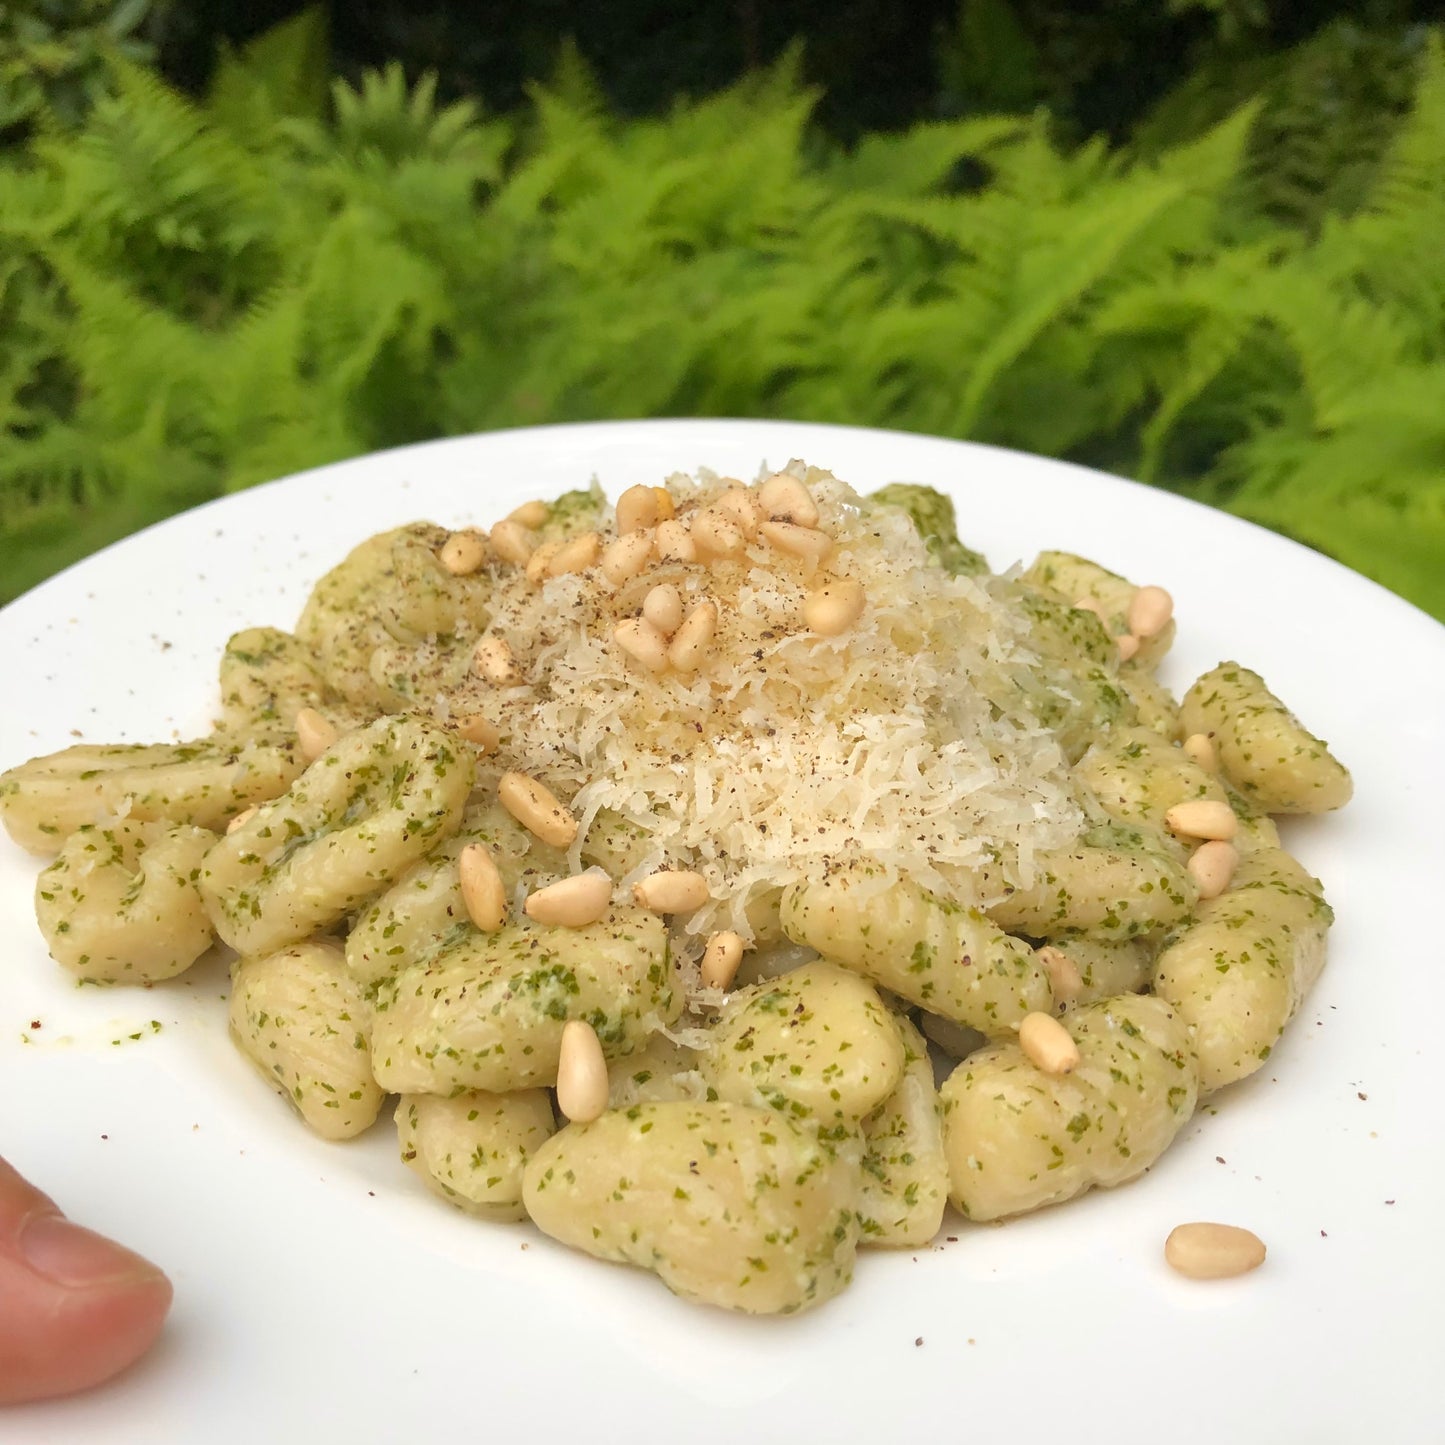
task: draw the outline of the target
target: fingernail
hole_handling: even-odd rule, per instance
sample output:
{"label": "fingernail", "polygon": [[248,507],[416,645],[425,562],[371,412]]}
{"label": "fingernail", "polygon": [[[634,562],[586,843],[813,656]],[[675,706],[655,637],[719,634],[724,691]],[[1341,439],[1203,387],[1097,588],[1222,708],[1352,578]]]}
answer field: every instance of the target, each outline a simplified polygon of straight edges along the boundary
{"label": "fingernail", "polygon": [[18,1241],[23,1258],[33,1271],[65,1287],[85,1288],[134,1282],[159,1276],[161,1272],[142,1257],[106,1238],[55,1214],[40,1213],[31,1216],[22,1227]]}

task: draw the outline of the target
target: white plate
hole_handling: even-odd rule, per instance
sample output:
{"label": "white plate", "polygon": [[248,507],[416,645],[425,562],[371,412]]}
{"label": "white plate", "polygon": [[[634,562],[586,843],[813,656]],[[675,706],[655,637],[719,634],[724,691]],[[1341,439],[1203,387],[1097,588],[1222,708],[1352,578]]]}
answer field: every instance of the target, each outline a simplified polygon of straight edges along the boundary
{"label": "white plate", "polygon": [[[1338,915],[1325,976],[1265,1070],[1203,1111],[1160,1165],[1136,1184],[996,1228],[949,1222],[933,1249],[861,1256],[855,1283],[839,1300],[789,1322],[735,1318],[675,1301],[653,1277],[563,1252],[524,1226],[479,1225],[437,1203],[399,1164],[386,1126],[352,1146],[311,1139],[241,1061],[225,1036],[220,971],[148,991],[75,989],[47,959],[30,914],[35,861],[0,840],[0,1149],[78,1218],[121,1237],[167,1267],[177,1284],[173,1318],[158,1352],[116,1385],[78,1400],[9,1412],[0,1428],[6,1441],[178,1442],[563,1438],[644,1441],[854,1441],[942,1427],[946,1438],[1293,1442],[1438,1441],[1436,1375],[1445,1269],[1436,1221],[1445,1189],[1438,1113],[1437,930],[1431,923],[1445,876],[1437,814],[1445,795],[1445,629],[1357,575],[1266,532],[1156,491],[1057,463],[917,436],[774,422],[652,422],[551,428],[442,442],[337,465],[222,500],[140,534],[37,589],[0,614],[6,701],[0,721],[0,768],[74,741],[157,740],[205,729],[222,641],[243,624],[292,625],[311,582],[368,533],[412,519],[488,523],[520,501],[600,479],[609,492],[701,464],[741,474],[800,455],[868,489],[897,478],[948,486],[958,500],[962,535],[1000,566],[1058,545],[1174,591],[1182,628],[1166,677],[1177,688],[1225,656],[1254,665],[1354,769],[1357,799],[1341,815],[1287,827],[1288,842],[1325,881]],[[1198,1217],[1248,1224],[1269,1243],[1267,1266],[1241,1281],[1191,1285],[1166,1272],[1160,1246],[1173,1224]]]}

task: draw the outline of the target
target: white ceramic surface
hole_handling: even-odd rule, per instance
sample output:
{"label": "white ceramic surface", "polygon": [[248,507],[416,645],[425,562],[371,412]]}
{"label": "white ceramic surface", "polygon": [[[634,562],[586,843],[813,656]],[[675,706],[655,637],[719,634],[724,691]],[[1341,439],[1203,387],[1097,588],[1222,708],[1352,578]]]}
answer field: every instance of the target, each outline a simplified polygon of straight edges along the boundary
{"label": "white ceramic surface", "polygon": [[[735,1442],[909,1439],[1232,1442],[1441,1441],[1437,1361],[1444,1340],[1445,1257],[1437,1221],[1445,1196],[1435,995],[1440,943],[1429,912],[1445,884],[1439,812],[1445,793],[1445,628],[1351,572],[1263,531],[1156,491],[1058,463],[922,437],[800,424],[683,421],[551,428],[461,439],[369,457],[258,488],[170,520],[83,563],[0,612],[0,768],[75,741],[160,740],[205,729],[222,641],[243,624],[292,625],[311,582],[368,533],[415,518],[488,523],[520,501],[600,479],[609,492],[701,464],[741,474],[800,455],[868,489],[901,478],[947,486],[958,500],[962,536],[1000,566],[1058,545],[1174,591],[1182,626],[1165,676],[1177,688],[1225,656],[1254,665],[1354,769],[1357,799],[1339,816],[1288,825],[1287,840],[1324,880],[1339,917],[1324,978],[1262,1073],[1205,1108],[1158,1167],[1135,1184],[999,1227],[969,1227],[951,1216],[934,1248],[861,1256],[855,1284],[838,1300],[794,1321],[739,1319],[676,1302],[654,1278],[563,1252],[524,1226],[479,1225],[437,1203],[400,1165],[386,1125],[351,1146],[311,1139],[225,1038],[222,968],[148,991],[75,989],[47,958],[30,914],[36,861],[0,838],[0,1150],[79,1219],[119,1236],[165,1265],[177,1284],[173,1317],[158,1351],[115,1385],[76,1400],[0,1413],[5,1442],[274,1442],[564,1439]],[[1267,1266],[1244,1280],[1198,1285],[1170,1276],[1160,1252],[1170,1227],[1197,1217],[1245,1223],[1269,1242]]]}

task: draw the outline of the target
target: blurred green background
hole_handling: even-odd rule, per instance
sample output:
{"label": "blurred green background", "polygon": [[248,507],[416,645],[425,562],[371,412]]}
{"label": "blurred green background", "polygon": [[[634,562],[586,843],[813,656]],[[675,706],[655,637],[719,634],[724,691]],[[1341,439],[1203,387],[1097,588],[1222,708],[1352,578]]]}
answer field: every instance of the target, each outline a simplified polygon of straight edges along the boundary
{"label": "blurred green background", "polygon": [[0,9],[0,601],[128,531],[198,502],[302,467],[437,435],[560,420],[665,415],[775,416],[867,424],[979,439],[1097,465],[1222,506],[1321,549],[1445,619],[1445,43],[1427,4],[1263,0],[962,0],[662,4],[660,0],[298,5],[278,0],[25,0]]}

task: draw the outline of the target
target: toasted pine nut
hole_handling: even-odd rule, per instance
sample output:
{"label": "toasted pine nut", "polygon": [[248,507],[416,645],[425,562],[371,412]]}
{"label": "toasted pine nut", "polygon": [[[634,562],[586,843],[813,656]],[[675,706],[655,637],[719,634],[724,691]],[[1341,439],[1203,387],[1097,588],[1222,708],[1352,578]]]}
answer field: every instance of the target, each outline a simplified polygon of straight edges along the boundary
{"label": "toasted pine nut", "polygon": [[737,972],[743,953],[743,941],[737,933],[732,931],[722,931],[711,936],[708,941],[700,965],[700,980],[704,988],[724,990],[730,986]]}
{"label": "toasted pine nut", "polygon": [[668,643],[666,637],[651,623],[644,619],[630,619],[616,625],[613,632],[613,639],[624,652],[648,672],[659,675],[668,666]]}
{"label": "toasted pine nut", "polygon": [[656,545],[659,558],[665,561],[692,562],[697,561],[698,551],[685,523],[672,518],[659,524],[656,530]]}
{"label": "toasted pine nut", "polygon": [[824,637],[838,636],[850,629],[862,615],[866,599],[862,584],[852,578],[841,578],[833,581],[809,594],[803,602],[802,614],[805,625],[812,631]]}
{"label": "toasted pine nut", "polygon": [[830,554],[833,546],[832,538],[819,530],[785,521],[764,521],[759,528],[760,534],[777,549],[788,554],[821,562]]}
{"label": "toasted pine nut", "polygon": [[509,513],[507,519],[528,530],[535,530],[544,524],[550,514],[550,506],[543,501],[534,499],[522,504]]}
{"label": "toasted pine nut", "polygon": [[1065,951],[1050,945],[1046,945],[1036,949],[1036,955],[1048,975],[1051,989],[1056,1001],[1063,1003],[1070,1002],[1078,996],[1083,987],[1083,980],[1077,964]]}
{"label": "toasted pine nut", "polygon": [[682,596],[673,584],[660,584],[649,591],[642,604],[642,618],[667,638],[674,634],[682,622],[684,612]]}
{"label": "toasted pine nut", "polygon": [[1230,840],[1236,835],[1239,821],[1228,803],[1205,799],[1194,799],[1176,805],[1166,810],[1165,825],[1176,835],[1201,839]]}
{"label": "toasted pine nut", "polygon": [[1121,661],[1129,661],[1138,653],[1140,646],[1140,638],[1131,633],[1127,633],[1114,638],[1118,653]]}
{"label": "toasted pine nut", "polygon": [[472,575],[482,567],[486,554],[486,542],[484,534],[475,529],[464,529],[452,533],[439,550],[438,557],[441,564],[446,571],[456,576]]}
{"label": "toasted pine nut", "polygon": [[1251,1231],[1237,1226],[1205,1222],[1193,1222],[1176,1226],[1167,1238],[1164,1249],[1165,1259],[1175,1271],[1191,1279],[1210,1279],[1234,1277],[1254,1269],[1264,1262],[1267,1250],[1263,1241]]}
{"label": "toasted pine nut", "polygon": [[1172,617],[1174,604],[1172,597],[1168,591],[1158,586],[1149,585],[1138,588],[1128,606],[1126,622],[1130,633],[1142,639],[1154,637],[1165,627]]}
{"label": "toasted pine nut", "polygon": [[226,831],[228,835],[237,831],[253,818],[259,810],[259,805],[252,805],[237,813],[227,824]]}
{"label": "toasted pine nut", "polygon": [[648,876],[633,886],[633,897],[638,905],[651,911],[664,914],[691,913],[702,907],[710,897],[710,891],[703,876],[690,870],[662,870]]}
{"label": "toasted pine nut", "polygon": [[503,774],[498,785],[499,800],[511,816],[544,842],[563,848],[570,846],[576,835],[578,824],[573,814],[540,782],[526,775],[512,771]]}
{"label": "toasted pine nut", "polygon": [[516,521],[505,519],[493,525],[490,535],[491,546],[501,560],[517,565],[525,565],[531,556],[535,543],[529,530]]}
{"label": "toasted pine nut", "polygon": [[601,868],[592,868],[580,874],[563,879],[535,891],[528,896],[524,904],[525,913],[535,921],[545,925],[572,928],[584,927],[601,919],[609,910],[614,882]]}
{"label": "toasted pine nut", "polygon": [[547,575],[553,577],[586,571],[597,562],[601,548],[600,534],[593,531],[581,534],[566,541],[551,558],[547,568]]}
{"label": "toasted pine nut", "polygon": [[609,1100],[609,1081],[605,1057],[599,1038],[591,1024],[584,1020],[574,1019],[564,1023],[560,1046],[556,1092],[559,1110],[569,1121],[581,1124],[591,1122],[605,1113]]}
{"label": "toasted pine nut", "polygon": [[716,603],[704,600],[691,610],[676,632],[667,650],[667,661],[677,670],[687,672],[695,671],[702,663],[716,631],[719,615]]}
{"label": "toasted pine nut", "polygon": [[451,726],[461,737],[474,744],[482,753],[491,753],[496,751],[500,744],[500,735],[496,727],[486,718],[479,714],[469,714],[452,719]]}
{"label": "toasted pine nut", "polygon": [[1078,1066],[1080,1059],[1078,1046],[1066,1028],[1049,1013],[1033,1012],[1026,1015],[1019,1025],[1019,1042],[1026,1057],[1043,1072],[1055,1076],[1068,1074]]}
{"label": "toasted pine nut", "polygon": [[294,723],[298,745],[303,756],[308,763],[317,760],[339,737],[338,729],[314,708],[304,707],[297,712]]}
{"label": "toasted pine nut", "polygon": [[478,841],[464,845],[458,859],[458,868],[461,896],[468,915],[474,925],[483,932],[495,932],[503,926],[507,912],[506,889],[494,859],[488,849]]}
{"label": "toasted pine nut", "polygon": [[558,538],[544,543],[533,552],[526,564],[526,575],[529,582],[538,584],[551,574],[551,564],[567,544]]}
{"label": "toasted pine nut", "polygon": [[616,586],[621,586],[641,574],[650,559],[654,544],[654,534],[650,529],[631,532],[611,542],[602,553],[600,567],[605,577]]}
{"label": "toasted pine nut", "polygon": [[619,496],[615,510],[616,525],[619,537],[653,528],[659,520],[657,498],[653,487],[639,484],[628,488]]}
{"label": "toasted pine nut", "polygon": [[676,504],[671,494],[666,487],[656,486],[652,488],[657,504],[657,515],[659,523],[673,519],[676,515]]}
{"label": "toasted pine nut", "polygon": [[480,676],[497,686],[516,686],[523,680],[510,646],[504,638],[494,635],[485,635],[476,644],[473,656],[473,669]]}
{"label": "toasted pine nut", "polygon": [[806,528],[816,528],[820,515],[815,501],[805,484],[789,473],[779,472],[766,479],[759,488],[758,499],[764,516],[772,520],[796,524]]}
{"label": "toasted pine nut", "polygon": [[749,491],[740,485],[733,485],[719,497],[714,505],[720,510],[730,515],[748,538],[753,537],[762,518],[759,506]]}
{"label": "toasted pine nut", "polygon": [[1215,839],[1203,842],[1189,858],[1186,869],[1197,885],[1200,899],[1205,900],[1217,897],[1228,888],[1240,856],[1231,842]]}
{"label": "toasted pine nut", "polygon": [[691,535],[697,548],[705,554],[717,557],[731,557],[742,551],[747,543],[742,528],[733,518],[715,506],[699,512],[692,521]]}
{"label": "toasted pine nut", "polygon": [[1182,751],[1200,767],[1210,772],[1217,772],[1219,764],[1217,750],[1211,737],[1207,734],[1195,733],[1185,738],[1182,744]]}

